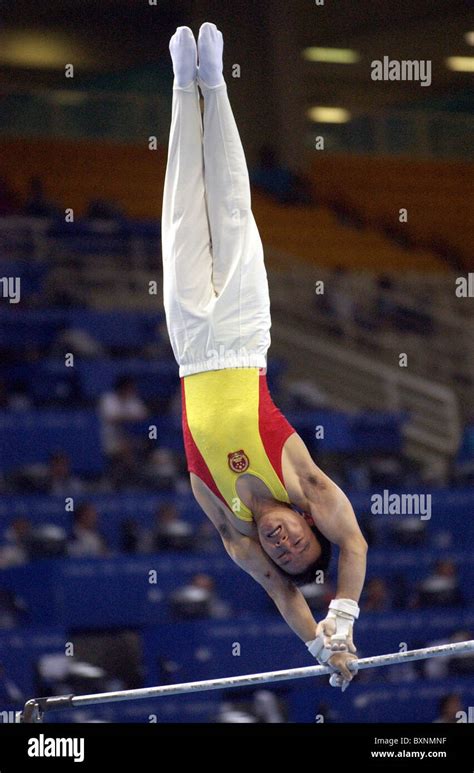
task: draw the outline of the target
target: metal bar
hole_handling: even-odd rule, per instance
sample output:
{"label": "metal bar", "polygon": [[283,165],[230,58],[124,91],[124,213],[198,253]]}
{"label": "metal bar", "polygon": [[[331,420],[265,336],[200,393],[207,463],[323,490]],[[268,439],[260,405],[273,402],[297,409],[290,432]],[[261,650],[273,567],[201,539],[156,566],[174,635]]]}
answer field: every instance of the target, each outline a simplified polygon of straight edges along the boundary
{"label": "metal bar", "polygon": [[[67,696],[33,699],[39,706],[41,710],[49,710],[122,701],[155,698],[165,696],[244,686],[255,686],[259,684],[320,676],[333,673],[329,666],[313,666],[214,679],[178,684],[150,687],[121,691],[74,696]],[[436,657],[457,656],[474,652],[474,640],[365,658],[357,661],[357,669],[374,668]]]}

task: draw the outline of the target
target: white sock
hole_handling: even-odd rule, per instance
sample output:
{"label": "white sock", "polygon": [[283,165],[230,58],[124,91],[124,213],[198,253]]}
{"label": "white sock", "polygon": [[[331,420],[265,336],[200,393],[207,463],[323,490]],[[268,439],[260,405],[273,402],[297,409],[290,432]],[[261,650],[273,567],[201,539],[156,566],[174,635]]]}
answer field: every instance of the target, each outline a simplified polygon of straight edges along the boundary
{"label": "white sock", "polygon": [[204,23],[200,29],[198,41],[199,59],[198,78],[205,86],[213,88],[218,86],[224,83],[223,70],[223,38],[222,34],[217,28],[215,24],[209,23]]}
{"label": "white sock", "polygon": [[188,86],[196,79],[197,73],[197,50],[195,38],[191,30],[187,27],[178,27],[169,44],[170,53],[172,58],[174,75],[174,86],[180,88],[184,88]]}

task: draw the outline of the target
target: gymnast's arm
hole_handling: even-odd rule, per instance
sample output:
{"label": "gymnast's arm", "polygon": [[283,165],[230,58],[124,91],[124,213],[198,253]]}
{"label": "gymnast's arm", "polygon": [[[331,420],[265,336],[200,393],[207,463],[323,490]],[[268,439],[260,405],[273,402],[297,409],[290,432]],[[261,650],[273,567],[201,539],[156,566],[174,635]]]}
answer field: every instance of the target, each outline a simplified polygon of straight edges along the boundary
{"label": "gymnast's arm", "polygon": [[301,591],[287,578],[282,574],[265,553],[258,542],[254,539],[239,532],[229,521],[221,505],[213,502],[202,489],[202,485],[191,476],[192,489],[196,500],[217,529],[227,552],[234,562],[260,584],[272,599],[284,619],[293,631],[305,642],[314,639],[316,627],[316,622]]}
{"label": "gymnast's arm", "polygon": [[364,583],[366,568],[367,544],[360,529],[352,506],[347,496],[313,461],[302,439],[296,433],[288,440],[284,451],[287,469],[286,478],[292,491],[298,493],[297,504],[310,513],[316,526],[329,541],[339,547],[338,576],[336,599],[350,599],[358,603]]}
{"label": "gymnast's arm", "polygon": [[319,470],[317,476],[310,476],[310,480],[306,481],[305,491],[311,514],[316,525],[324,536],[339,547],[338,576],[336,598],[351,599],[358,603],[363,588],[366,570],[367,544],[358,525],[352,506],[348,498],[330,478]]}
{"label": "gymnast's arm", "polygon": [[316,627],[316,622],[301,591],[295,586],[289,578],[283,576],[262,549],[258,542],[250,537],[243,535],[235,529],[229,523],[225,522],[218,529],[227,552],[235,563],[261,585],[272,599],[285,621],[304,643],[314,638]]}
{"label": "gymnast's arm", "polygon": [[[284,620],[306,645],[313,656],[318,657],[308,645],[314,643],[317,624],[302,593],[292,582],[289,578],[284,577],[264,552],[258,542],[250,537],[243,535],[226,522],[222,522],[219,529],[222,539],[227,551],[233,560],[262,586],[273,600]],[[336,652],[329,657],[325,659],[324,664],[330,663],[333,668],[340,673],[345,680],[342,684],[347,684],[352,678],[354,674],[348,668],[348,661],[355,656],[346,652]],[[341,686],[340,682],[335,682],[333,686]],[[319,663],[324,661],[318,658]]]}

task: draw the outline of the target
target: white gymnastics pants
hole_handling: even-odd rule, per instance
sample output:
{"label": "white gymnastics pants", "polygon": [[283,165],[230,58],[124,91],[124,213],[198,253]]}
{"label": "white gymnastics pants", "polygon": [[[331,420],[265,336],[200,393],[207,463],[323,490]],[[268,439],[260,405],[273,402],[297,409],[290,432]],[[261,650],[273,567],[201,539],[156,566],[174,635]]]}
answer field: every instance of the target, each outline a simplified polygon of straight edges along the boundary
{"label": "white gymnastics pants", "polygon": [[162,220],[163,287],[167,326],[173,351],[179,366],[179,376],[185,376],[204,371],[233,367],[265,367],[270,340],[270,302],[261,240],[251,209],[249,178],[243,149],[224,83],[216,88],[202,87],[204,99],[204,127],[201,115],[198,86],[194,83],[184,89],[174,87],[171,125],[164,193]]}

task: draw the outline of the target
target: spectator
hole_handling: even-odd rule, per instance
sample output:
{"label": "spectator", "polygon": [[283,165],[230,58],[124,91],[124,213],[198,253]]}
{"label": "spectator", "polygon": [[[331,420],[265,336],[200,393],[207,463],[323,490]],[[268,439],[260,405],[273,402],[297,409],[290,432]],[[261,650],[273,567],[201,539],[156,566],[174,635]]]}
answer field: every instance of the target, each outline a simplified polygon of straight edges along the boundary
{"label": "spectator", "polygon": [[85,502],[80,505],[74,513],[73,532],[73,537],[69,545],[69,555],[76,557],[95,557],[106,556],[108,553],[107,545],[98,528],[98,514],[95,506],[91,503]]}
{"label": "spectator", "polygon": [[460,697],[457,693],[449,693],[441,698],[439,705],[439,714],[438,718],[434,720],[434,723],[458,723],[458,712],[462,711],[462,705]]}
{"label": "spectator", "polygon": [[138,552],[140,544],[140,530],[137,521],[133,518],[125,518],[120,523],[120,549],[122,553],[135,554]]}
{"label": "spectator", "polygon": [[393,539],[398,545],[405,547],[422,545],[426,542],[427,536],[427,529],[426,522],[421,520],[418,516],[404,518],[391,524],[390,532]]}
{"label": "spectator", "polygon": [[59,215],[61,210],[53,201],[46,196],[42,180],[37,176],[33,176],[30,180],[27,198],[24,207],[24,214],[28,216],[37,217],[54,217]]}
{"label": "spectator", "polygon": [[46,481],[47,479],[46,487],[49,494],[61,496],[71,496],[81,494],[84,488],[80,480],[72,475],[70,465],[70,457],[64,452],[60,451],[50,455]]}
{"label": "spectator", "polygon": [[113,462],[109,465],[108,478],[114,491],[139,491],[143,489],[145,479],[141,463],[138,458],[132,443],[127,437],[123,437],[121,447],[113,456]]}
{"label": "spectator", "polygon": [[155,517],[156,522],[150,536],[150,548],[152,551],[171,550],[182,550],[191,549],[194,543],[193,534],[193,529],[188,523],[181,519],[180,514],[175,504],[171,503],[166,503],[159,506],[156,512]]}
{"label": "spectator", "polygon": [[457,575],[457,570],[454,562],[448,559],[439,559],[435,564],[433,572],[423,581],[419,585],[418,593],[414,600],[414,606],[456,606],[462,604],[462,596],[459,587]]}
{"label": "spectator", "polygon": [[285,702],[272,691],[264,689],[259,689],[253,695],[251,701],[243,699],[236,701],[225,701],[220,705],[216,716],[212,721],[222,724],[237,724],[260,723],[270,724],[275,723],[285,723],[287,720],[287,707]]}
{"label": "spectator", "polygon": [[225,619],[229,617],[230,611],[229,606],[218,597],[214,579],[209,575],[202,573],[198,573],[192,578],[191,582],[175,591],[171,596],[171,603],[173,611],[176,617],[183,619],[197,619],[210,617],[216,619]]}
{"label": "spectator", "polygon": [[99,410],[103,424],[103,438],[105,450],[108,455],[112,456],[124,448],[126,435],[124,425],[129,422],[136,422],[144,420],[147,415],[147,410],[145,405],[138,393],[135,381],[131,376],[121,376],[117,380],[113,391],[105,393],[100,400]]}
{"label": "spectator", "polygon": [[385,580],[383,578],[375,577],[369,580],[366,584],[364,594],[362,605],[363,610],[367,612],[383,612],[390,609],[390,600],[388,591]]}
{"label": "spectator", "polygon": [[[456,657],[431,658],[423,662],[423,671],[425,676],[429,679],[435,679],[439,680],[447,677],[451,674],[466,673],[472,673],[474,670],[474,654],[470,654]],[[472,632],[468,630],[456,630],[449,638],[445,638],[428,642],[426,646],[430,647],[443,645],[472,640]]]}
{"label": "spectator", "polygon": [[9,389],[4,379],[0,378],[0,410],[8,409],[17,410],[25,410],[31,407],[31,402],[29,398],[25,393],[22,388],[17,386]]}
{"label": "spectator", "polygon": [[219,710],[213,722],[213,723],[224,724],[254,724],[258,723],[257,717],[252,713],[250,709],[241,705],[229,701],[225,701],[219,706]]}
{"label": "spectator", "polygon": [[283,704],[276,694],[270,690],[266,689],[259,689],[254,693],[253,700],[253,710],[260,723],[285,723],[286,719]]}
{"label": "spectator", "polygon": [[30,520],[24,517],[15,517],[12,521],[5,534],[6,540],[6,544],[0,548],[0,569],[4,569],[10,567],[25,564],[29,559],[29,541],[32,531],[32,526]]}
{"label": "spectator", "polygon": [[[474,653],[467,654],[450,657],[448,661],[449,673],[455,676],[468,676],[472,678],[474,671]],[[458,630],[452,635],[451,640],[453,642],[462,642],[471,640],[473,638],[471,632],[466,630]]]}
{"label": "spectator", "polygon": [[101,343],[92,336],[89,332],[78,327],[68,327],[66,324],[58,333],[51,349],[52,356],[60,357],[69,352],[74,352],[76,356],[91,359],[102,357],[105,358],[106,354],[105,350]]}
{"label": "spectator", "polygon": [[177,461],[172,451],[166,448],[155,448],[151,453],[145,467],[145,475],[149,484],[154,490],[163,491],[168,491],[174,488],[179,476],[179,469]]}

